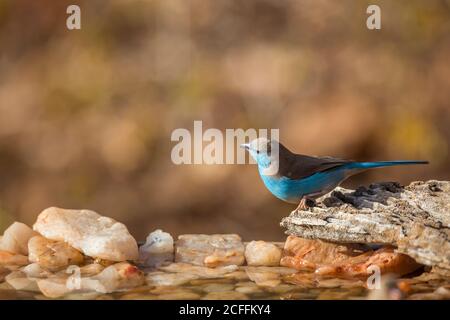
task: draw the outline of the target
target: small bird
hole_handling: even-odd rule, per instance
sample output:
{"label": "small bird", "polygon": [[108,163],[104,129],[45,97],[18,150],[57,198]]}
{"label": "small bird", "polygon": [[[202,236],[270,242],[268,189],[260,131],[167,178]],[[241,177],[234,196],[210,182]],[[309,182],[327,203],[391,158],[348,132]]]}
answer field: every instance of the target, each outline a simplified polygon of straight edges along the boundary
{"label": "small bird", "polygon": [[255,160],[258,166],[259,174],[268,190],[276,197],[286,202],[298,204],[297,208],[293,211],[302,210],[306,210],[315,205],[315,199],[330,192],[350,176],[369,169],[389,166],[419,164],[427,164],[428,161],[405,160],[389,161],[365,162],[360,162],[329,157],[316,157],[293,153],[277,141],[264,138],[258,138],[247,144],[242,144],[241,147],[246,149]]}

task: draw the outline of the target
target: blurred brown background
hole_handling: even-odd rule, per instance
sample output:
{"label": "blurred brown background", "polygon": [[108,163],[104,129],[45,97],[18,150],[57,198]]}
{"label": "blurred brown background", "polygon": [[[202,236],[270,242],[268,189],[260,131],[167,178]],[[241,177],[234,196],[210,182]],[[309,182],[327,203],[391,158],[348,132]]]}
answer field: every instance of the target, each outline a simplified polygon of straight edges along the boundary
{"label": "blurred brown background", "polygon": [[[40,211],[49,206],[92,209],[124,222],[139,240],[157,227],[173,233],[239,233],[246,239],[278,240],[284,238],[278,222],[294,208],[274,198],[264,187],[254,165],[174,165],[171,161],[171,132],[177,128],[193,129],[193,120],[203,120],[203,128],[280,128],[280,138],[288,147],[300,153],[335,156],[360,160],[429,159],[431,165],[375,170],[350,179],[343,186],[352,187],[377,181],[399,181],[405,185],[414,180],[449,179],[450,101],[450,1],[428,1],[208,0],[108,1],[0,0],[0,232],[15,219],[31,225]],[[379,4],[382,11],[382,30],[370,32],[366,27],[366,9],[369,4]],[[66,8],[70,3],[81,6],[82,30],[69,31],[66,27]]]}

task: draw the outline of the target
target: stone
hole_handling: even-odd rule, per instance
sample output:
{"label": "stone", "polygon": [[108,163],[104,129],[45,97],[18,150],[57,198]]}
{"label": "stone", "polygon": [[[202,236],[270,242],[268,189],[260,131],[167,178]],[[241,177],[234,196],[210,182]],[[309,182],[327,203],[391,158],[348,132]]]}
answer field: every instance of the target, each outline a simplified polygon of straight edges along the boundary
{"label": "stone", "polygon": [[236,287],[235,291],[245,294],[252,294],[256,293],[261,292],[261,288],[256,285],[254,286],[240,286]]}
{"label": "stone", "polygon": [[226,292],[211,292],[206,295],[201,299],[203,300],[247,300],[248,296],[243,293],[235,291],[228,291]]}
{"label": "stone", "polygon": [[24,273],[25,273],[28,278],[44,278],[49,277],[53,274],[47,270],[43,269],[38,263],[31,263],[20,270]]}
{"label": "stone", "polygon": [[253,266],[278,266],[281,258],[282,251],[279,247],[274,244],[268,242],[262,241],[252,241],[246,245],[245,253],[245,257],[248,265]]}
{"label": "stone", "polygon": [[177,286],[182,285],[191,281],[199,278],[200,276],[194,274],[186,273],[169,273],[158,271],[154,271],[156,272],[151,272],[146,275],[146,281],[148,285],[153,286]]}
{"label": "stone", "polygon": [[80,272],[81,276],[85,276],[88,277],[96,275],[103,271],[105,268],[104,266],[98,263],[93,263],[91,264],[85,265],[81,267],[80,268]]}
{"label": "stone", "polygon": [[281,283],[281,279],[279,274],[274,272],[259,271],[248,269],[246,271],[248,276],[250,280],[255,282],[258,286],[269,287],[273,287],[277,286]]}
{"label": "stone", "polygon": [[67,285],[67,279],[63,278],[50,278],[48,279],[43,279],[37,280],[37,285],[39,289],[44,296],[48,298],[58,298],[62,297],[72,291]]}
{"label": "stone", "polygon": [[31,228],[24,224],[19,222],[15,222],[6,229],[3,236],[0,241],[0,250],[7,251],[12,253],[24,255],[28,255],[28,242],[30,238],[37,234]]}
{"label": "stone", "polygon": [[174,240],[170,234],[158,229],[149,234],[146,239],[146,243],[139,248],[139,261],[145,266],[152,267],[156,267],[174,262]]}
{"label": "stone", "polygon": [[93,211],[87,210],[73,210],[51,207],[40,213],[35,224],[32,228],[48,239],[67,243],[84,254],[91,257],[113,261],[137,260],[139,256],[137,244],[124,225],[110,218],[102,216]]}
{"label": "stone", "polygon": [[317,240],[312,240],[289,236],[285,244],[284,253],[280,263],[283,266],[294,268],[301,270],[314,270],[316,274],[338,276],[342,275],[356,277],[367,277],[374,273],[370,266],[378,266],[382,275],[388,273],[402,275],[410,273],[422,267],[408,256],[397,252],[391,247],[383,247],[374,251],[370,247],[353,244],[338,244]]}
{"label": "stone", "polygon": [[199,234],[195,235],[180,235],[176,244],[175,261],[194,264],[194,265],[212,267],[231,265],[243,265],[245,261],[244,252],[245,248],[240,237],[235,234],[220,234],[210,235]]}
{"label": "stone", "polygon": [[56,271],[71,265],[78,265],[83,264],[84,258],[81,252],[75,249],[65,242],[49,240],[41,236],[34,236],[29,241],[28,246],[30,262],[36,263],[40,266],[51,271]]}
{"label": "stone", "polygon": [[25,273],[24,273],[20,271],[14,271],[16,272],[12,272],[5,277],[5,281],[12,287],[16,290],[29,291],[39,292],[39,290],[36,284],[36,281],[33,280],[28,278]]}
{"label": "stone", "polygon": [[0,282],[4,281],[5,276],[10,273],[10,270],[0,265]]}
{"label": "stone", "polygon": [[223,276],[226,279],[231,279],[237,281],[241,281],[248,280],[248,276],[246,272],[242,270],[238,270],[233,272],[228,273]]}
{"label": "stone", "polygon": [[211,292],[223,292],[230,291],[234,290],[234,285],[230,284],[223,284],[217,283],[219,284],[208,284],[203,286],[202,289],[203,291],[208,293]]}
{"label": "stone", "polygon": [[173,263],[169,265],[161,267],[159,269],[166,272],[172,272],[189,274],[196,275],[200,278],[219,278],[236,271],[240,268],[235,265],[231,265],[220,267],[213,268],[205,267],[198,266],[185,263]]}
{"label": "stone", "polygon": [[28,264],[28,257],[20,254],[15,254],[8,251],[0,251],[0,265],[8,266],[11,265],[23,266]]}
{"label": "stone", "polygon": [[200,297],[200,295],[191,291],[177,289],[179,290],[174,290],[173,292],[167,293],[162,294],[157,296],[157,299],[162,300],[198,300]]}
{"label": "stone", "polygon": [[275,273],[281,275],[288,275],[299,272],[295,268],[285,267],[282,266],[278,267],[257,266],[256,266],[245,266],[240,268],[243,270],[253,272],[266,272]]}
{"label": "stone", "polygon": [[337,187],[332,193],[317,200],[317,206],[305,211],[297,211],[282,220],[281,225],[285,228],[287,233],[303,238],[316,239],[339,243],[351,243],[384,244],[396,247],[398,252],[403,253],[413,258],[419,263],[432,267],[435,271],[450,276],[450,182],[432,180],[425,182],[414,182],[404,188],[397,183],[383,183],[373,184],[368,187],[360,187],[355,191]]}
{"label": "stone", "polygon": [[145,279],[144,274],[136,267],[126,262],[122,262],[110,266],[106,268],[96,276],[81,279],[81,289],[96,291],[102,293],[109,293],[122,290],[136,287],[145,284]]}

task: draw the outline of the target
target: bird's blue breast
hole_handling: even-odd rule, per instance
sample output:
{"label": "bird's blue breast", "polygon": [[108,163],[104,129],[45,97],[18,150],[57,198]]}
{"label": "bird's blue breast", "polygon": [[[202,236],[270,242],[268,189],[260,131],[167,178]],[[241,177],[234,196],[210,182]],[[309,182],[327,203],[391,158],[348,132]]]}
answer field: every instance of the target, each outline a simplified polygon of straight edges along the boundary
{"label": "bird's blue breast", "polygon": [[345,177],[345,170],[342,169],[332,170],[316,173],[308,177],[297,180],[290,179],[283,176],[269,176],[262,173],[263,168],[259,168],[260,175],[265,185],[270,192],[278,198],[284,201],[292,203],[298,203],[303,196],[312,195],[323,194],[327,193],[336,187]]}

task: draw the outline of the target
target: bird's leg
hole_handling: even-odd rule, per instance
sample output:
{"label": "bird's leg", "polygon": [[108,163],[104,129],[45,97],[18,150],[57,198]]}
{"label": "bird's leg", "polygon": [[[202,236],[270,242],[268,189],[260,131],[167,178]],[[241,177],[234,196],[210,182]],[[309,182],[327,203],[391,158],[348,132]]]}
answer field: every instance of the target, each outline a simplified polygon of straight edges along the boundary
{"label": "bird's leg", "polygon": [[294,211],[295,212],[300,211],[304,211],[309,209],[310,208],[315,206],[315,202],[313,199],[306,197],[302,197],[298,206],[297,207]]}

